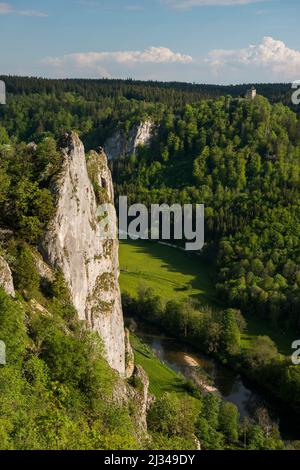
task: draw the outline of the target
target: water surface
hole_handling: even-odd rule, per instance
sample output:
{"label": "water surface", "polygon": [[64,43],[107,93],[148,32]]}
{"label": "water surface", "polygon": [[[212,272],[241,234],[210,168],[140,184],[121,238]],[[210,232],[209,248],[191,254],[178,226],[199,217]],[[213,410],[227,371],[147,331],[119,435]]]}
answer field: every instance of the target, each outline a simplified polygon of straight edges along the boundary
{"label": "water surface", "polygon": [[213,385],[224,400],[234,403],[238,408],[241,418],[247,416],[251,418],[257,409],[262,407],[267,409],[272,421],[278,424],[283,439],[290,440],[300,440],[300,421],[295,419],[295,415],[283,407],[281,403],[267,396],[254,385],[242,377],[236,372],[229,368],[223,366],[212,358],[198,351],[186,344],[168,336],[155,327],[146,326],[139,322],[135,334],[152,349],[156,356],[173,370],[182,374],[187,378],[191,378],[191,372],[197,370],[194,368],[199,367],[208,374]]}

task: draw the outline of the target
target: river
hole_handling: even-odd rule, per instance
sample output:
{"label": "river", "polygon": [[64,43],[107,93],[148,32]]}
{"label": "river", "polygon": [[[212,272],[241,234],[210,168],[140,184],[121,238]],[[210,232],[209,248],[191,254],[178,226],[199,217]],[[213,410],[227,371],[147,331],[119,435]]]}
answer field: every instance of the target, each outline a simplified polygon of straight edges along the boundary
{"label": "river", "polygon": [[142,324],[139,320],[135,333],[142,341],[148,345],[159,359],[175,371],[181,373],[187,378],[191,378],[191,374],[196,367],[200,367],[212,379],[210,383],[216,391],[225,400],[234,403],[238,408],[241,418],[247,416],[252,418],[257,409],[262,407],[268,410],[269,415],[272,421],[278,424],[283,440],[300,440],[300,420],[295,420],[295,414],[283,407],[281,403],[268,397],[251,383],[242,377],[232,369],[223,366],[213,359],[178,340],[167,336],[155,327]]}

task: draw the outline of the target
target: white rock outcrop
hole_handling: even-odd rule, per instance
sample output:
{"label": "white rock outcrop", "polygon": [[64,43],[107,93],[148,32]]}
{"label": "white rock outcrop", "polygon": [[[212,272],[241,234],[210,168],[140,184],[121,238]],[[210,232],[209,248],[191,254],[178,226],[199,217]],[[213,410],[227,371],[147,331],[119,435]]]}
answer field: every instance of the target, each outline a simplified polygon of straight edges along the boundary
{"label": "white rock outcrop", "polygon": [[40,253],[36,250],[31,249],[31,252],[34,262],[37,273],[38,273],[42,280],[45,280],[49,282],[53,282],[55,278],[53,271],[49,266],[43,259],[43,258]]}
{"label": "white rock outcrop", "polygon": [[135,361],[134,354],[130,341],[130,333],[128,329],[126,327],[125,332],[125,374],[126,378],[130,378],[133,375],[135,367]]}
{"label": "white rock outcrop", "polygon": [[92,151],[86,159],[83,144],[75,133],[66,134],[62,149],[63,159],[61,172],[53,184],[53,191],[56,196],[57,208],[55,216],[49,225],[41,245],[41,250],[47,262],[53,267],[62,271],[69,287],[73,303],[81,320],[85,320],[88,326],[98,332],[102,338],[107,359],[110,366],[124,376],[125,372],[125,350],[124,327],[121,299],[118,281],[119,272],[118,257],[118,240],[102,240],[98,235],[97,199],[101,198],[108,202],[113,202],[113,189],[111,175],[107,165],[107,159],[101,150],[100,154]]}
{"label": "white rock outcrop", "polygon": [[12,275],[10,268],[6,261],[5,261],[3,257],[0,256],[0,287],[2,287],[7,294],[13,296],[11,297],[15,297],[15,293]]}
{"label": "white rock outcrop", "polygon": [[154,126],[153,121],[148,120],[143,122],[136,126],[130,131],[128,135],[123,131],[119,131],[115,133],[112,137],[107,140],[104,146],[105,152],[109,160],[114,160],[120,157],[126,157],[136,153],[139,146],[149,146],[151,138],[153,134]]}
{"label": "white rock outcrop", "polygon": [[133,372],[129,381],[119,380],[115,382],[113,392],[113,400],[120,405],[124,405],[131,406],[132,418],[135,424],[135,431],[138,439],[143,443],[145,439],[149,440],[149,436],[147,436],[147,413],[151,405],[155,401],[155,397],[149,393],[149,379],[145,371],[141,366],[134,366]]}

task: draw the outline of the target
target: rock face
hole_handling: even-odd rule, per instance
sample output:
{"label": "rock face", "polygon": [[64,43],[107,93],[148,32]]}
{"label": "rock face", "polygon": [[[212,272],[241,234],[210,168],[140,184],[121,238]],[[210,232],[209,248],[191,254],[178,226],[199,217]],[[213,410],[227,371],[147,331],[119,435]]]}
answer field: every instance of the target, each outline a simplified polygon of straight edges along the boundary
{"label": "rock face", "polygon": [[134,366],[132,375],[129,381],[120,380],[115,383],[113,394],[113,400],[121,405],[125,404],[131,408],[132,415],[135,425],[136,434],[139,440],[147,439],[147,413],[152,403],[155,399],[149,392],[149,379],[143,368],[138,365]]}
{"label": "rock face", "polygon": [[141,366],[137,365],[134,370],[131,380],[133,387],[129,387],[128,393],[133,401],[137,406],[137,414],[135,418],[137,426],[139,427],[139,431],[142,435],[147,433],[147,412],[151,404],[153,397],[149,393],[149,379],[145,371]]}
{"label": "rock face", "polygon": [[38,273],[42,280],[45,280],[49,282],[53,282],[55,277],[53,271],[44,261],[40,253],[35,250],[32,250],[31,253],[32,254],[36,269],[37,273]]}
{"label": "rock face", "polygon": [[15,292],[14,287],[12,275],[10,268],[6,261],[0,255],[0,287],[2,287],[7,294],[12,296],[13,297],[15,296]]}
{"label": "rock face", "polygon": [[126,157],[136,153],[138,146],[145,146],[149,145],[153,132],[154,126],[152,122],[148,120],[134,127],[127,136],[124,131],[120,131],[107,140],[104,147],[105,152],[109,160],[114,160],[120,157]]}
{"label": "rock face", "polygon": [[102,151],[100,153],[92,152],[86,160],[83,144],[75,133],[65,135],[62,152],[63,156],[62,169],[52,188],[57,200],[57,208],[55,217],[50,223],[41,245],[41,250],[47,262],[53,267],[62,271],[70,290],[72,300],[80,319],[85,321],[89,327],[99,332],[104,344],[106,355],[109,365],[121,374],[125,376],[125,350],[124,327],[120,293],[118,281],[119,272],[118,259],[118,240],[100,239],[98,231],[97,203],[102,202],[113,202],[113,189],[111,177],[106,158]]}
{"label": "rock face", "polygon": [[130,333],[128,329],[126,327],[125,332],[125,372],[126,378],[129,378],[133,376],[135,366],[134,353],[130,343]]}

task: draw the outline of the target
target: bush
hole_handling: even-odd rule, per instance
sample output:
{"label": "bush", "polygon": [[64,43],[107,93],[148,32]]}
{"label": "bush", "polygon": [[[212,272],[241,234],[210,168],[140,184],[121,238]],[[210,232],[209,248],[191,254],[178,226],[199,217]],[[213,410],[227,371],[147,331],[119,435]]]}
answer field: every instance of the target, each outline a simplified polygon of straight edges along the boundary
{"label": "bush", "polygon": [[30,249],[24,242],[16,247],[16,258],[15,262],[13,266],[13,275],[15,287],[22,292],[22,291],[26,291],[27,295],[31,296],[37,290],[39,286],[40,278],[36,270],[34,259]]}

